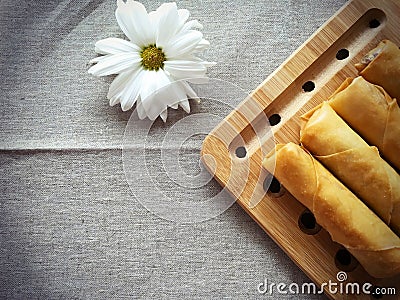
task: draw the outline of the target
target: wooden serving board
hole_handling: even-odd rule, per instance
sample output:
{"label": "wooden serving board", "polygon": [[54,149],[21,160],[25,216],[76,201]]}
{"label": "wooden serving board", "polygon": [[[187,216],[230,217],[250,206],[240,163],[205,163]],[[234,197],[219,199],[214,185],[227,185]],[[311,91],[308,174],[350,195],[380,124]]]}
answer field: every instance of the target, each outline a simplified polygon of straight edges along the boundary
{"label": "wooden serving board", "polygon": [[[354,0],[349,2],[333,16],[319,29],[208,135],[203,144],[201,154],[203,163],[221,185],[226,188],[243,208],[310,278],[318,286],[330,281],[339,283],[336,278],[337,274],[341,269],[347,272],[347,282],[370,283],[383,287],[397,287],[397,296],[391,297],[384,296],[383,299],[400,299],[400,278],[376,279],[369,276],[357,262],[341,265],[337,263],[337,253],[342,247],[332,241],[328,233],[323,229],[315,234],[306,233],[299,227],[299,219],[306,208],[301,204],[282,187],[279,193],[264,190],[264,182],[268,174],[261,166],[262,160],[266,153],[274,147],[275,143],[299,142],[300,116],[329,97],[347,77],[354,77],[358,75],[354,65],[383,39],[389,39],[400,46],[400,0]],[[367,295],[348,295],[330,292],[327,286],[324,291],[331,299],[374,299]],[[338,52],[342,54],[347,52],[341,49],[348,49],[349,57],[340,60],[336,57]],[[316,85],[312,91],[306,92],[307,85],[308,80]],[[268,119],[273,123],[280,121],[269,130]],[[308,83],[308,89],[313,85]]]}

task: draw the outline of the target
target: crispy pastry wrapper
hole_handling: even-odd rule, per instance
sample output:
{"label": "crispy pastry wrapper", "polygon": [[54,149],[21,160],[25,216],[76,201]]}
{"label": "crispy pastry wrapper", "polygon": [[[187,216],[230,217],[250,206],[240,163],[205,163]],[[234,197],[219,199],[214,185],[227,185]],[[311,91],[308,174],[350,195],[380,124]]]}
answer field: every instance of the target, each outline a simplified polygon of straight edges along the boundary
{"label": "crispy pastry wrapper", "polygon": [[363,77],[360,76],[354,79],[350,78],[346,79],[330,98],[329,103],[334,110],[361,136],[370,144],[376,146],[383,157],[398,170],[400,170],[400,109],[395,99],[391,98],[382,87],[367,82]]}
{"label": "crispy pastry wrapper", "polygon": [[378,45],[364,56],[360,63],[356,64],[355,66],[359,72],[359,75],[363,76],[368,81],[383,87],[392,97],[400,101],[400,49],[392,42],[388,40],[382,40]]}
{"label": "crispy pastry wrapper", "polygon": [[371,147],[339,117],[328,103],[329,102],[325,102],[314,109],[302,116],[302,125],[300,133],[300,140],[303,146],[309,151],[331,172],[378,215],[382,220],[392,228],[395,233],[400,234],[400,175],[384,160],[380,156],[376,147]]}
{"label": "crispy pastry wrapper", "polygon": [[390,277],[400,273],[400,239],[388,226],[311,155],[299,146],[293,143],[279,144],[264,159],[263,166],[271,172],[275,168],[274,175],[294,197],[314,213],[317,222],[330,233],[332,240],[341,244],[351,252],[370,275],[379,278]]}

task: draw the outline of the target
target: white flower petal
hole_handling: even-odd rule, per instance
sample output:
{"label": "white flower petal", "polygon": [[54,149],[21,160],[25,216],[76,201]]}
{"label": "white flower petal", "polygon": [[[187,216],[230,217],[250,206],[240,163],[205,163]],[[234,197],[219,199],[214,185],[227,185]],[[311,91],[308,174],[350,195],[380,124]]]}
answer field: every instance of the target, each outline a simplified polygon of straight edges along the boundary
{"label": "white flower petal", "polygon": [[[141,98],[143,106],[149,119],[153,120],[156,118],[168,107],[178,108],[178,103],[188,98],[187,97],[185,91],[179,83],[180,82],[174,82],[163,72],[153,72],[153,74],[149,74],[146,79],[156,80],[160,85],[156,87],[155,85],[146,87],[147,92],[143,95],[143,97],[141,93]],[[150,89],[154,93],[149,94]]]}
{"label": "white flower petal", "polygon": [[146,46],[155,42],[154,35],[154,29],[150,21],[149,17],[145,8],[141,3],[135,1],[129,0],[125,3],[121,0],[118,0],[117,3],[118,6],[115,13],[116,18],[119,25],[121,29],[130,40],[135,44],[141,47]]}
{"label": "white flower petal", "polygon": [[171,104],[170,107],[174,109],[178,109],[178,107],[179,103],[173,103],[175,104]]}
{"label": "white flower petal", "polygon": [[176,3],[164,3],[157,9],[157,13],[159,17],[156,32],[156,45],[159,47],[165,47],[170,40],[176,33],[179,27],[179,18]]}
{"label": "white flower petal", "polygon": [[179,107],[180,105],[184,110],[186,113],[190,113],[190,105],[188,99],[186,99],[182,101],[179,103]]}
{"label": "white flower petal", "polygon": [[109,105],[112,106],[116,105],[116,104],[120,103],[120,99],[116,97],[114,97],[109,100]]}
{"label": "white flower petal", "polygon": [[139,119],[143,120],[143,119],[147,117],[146,113],[144,109],[140,98],[139,98],[136,103],[136,108],[138,115]]}
{"label": "white flower petal", "polygon": [[206,67],[201,64],[201,63],[193,61],[171,60],[173,61],[166,61],[164,64],[164,70],[168,72],[176,79],[181,79],[194,78],[205,77],[206,69]]}
{"label": "white flower petal", "polygon": [[200,69],[204,70],[205,68],[203,65],[201,60],[198,60],[198,58],[193,58],[195,59],[188,60],[184,60],[180,59],[172,60],[165,61],[164,64],[166,66],[178,68],[187,69]]}
{"label": "white flower petal", "polygon": [[202,63],[205,67],[209,68],[207,67],[211,67],[214,66],[218,63],[214,62],[203,61]]}
{"label": "white flower petal", "polygon": [[141,100],[144,107],[146,107],[145,102],[147,101],[151,101],[151,98],[156,90],[160,87],[169,83],[170,82],[165,82],[165,78],[166,76],[164,72],[165,71],[160,70],[158,71],[146,71],[144,75],[142,88],[140,94]]}
{"label": "white flower petal", "polygon": [[171,93],[173,93],[176,95],[174,99],[171,99],[171,103],[173,103],[173,106],[171,105],[174,109],[177,109],[180,102],[187,100],[187,96],[184,89],[181,86],[181,85],[176,82],[174,82],[170,85]]}
{"label": "white flower petal", "polygon": [[122,39],[116,38],[107,38],[105,39],[99,40],[95,45],[95,51],[100,54],[114,54],[124,52],[140,52],[140,48],[136,45],[128,41]]}
{"label": "white flower petal", "polygon": [[178,10],[179,22],[179,29],[181,29],[185,24],[185,23],[189,17],[190,16],[190,12],[186,9],[180,9]]}
{"label": "white flower petal", "polygon": [[188,22],[183,25],[182,30],[183,31],[187,31],[193,29],[199,29],[199,30],[203,29],[203,25],[199,22],[196,20],[192,20]]}
{"label": "white flower petal", "polygon": [[144,75],[142,88],[140,92],[140,94],[141,104],[146,115],[148,117],[147,111],[145,108],[144,102],[151,102],[154,96],[154,92],[156,91],[157,87],[157,83],[156,81],[157,79],[155,75],[158,71],[146,71]]}
{"label": "white flower petal", "polygon": [[164,50],[167,57],[169,59],[177,58],[182,55],[186,55],[193,50],[202,39],[202,33],[198,31],[193,30],[189,30],[176,36],[169,41],[167,46],[165,46]]}
{"label": "white flower petal", "polygon": [[[165,3],[160,6],[156,11],[153,11],[149,13],[149,18],[155,28],[160,28],[159,23],[160,19],[164,18],[164,14],[169,13],[169,9],[173,8],[168,6],[170,5],[171,6],[176,4],[171,4]],[[178,22],[175,21],[176,23],[175,33],[181,31],[183,27],[185,27],[186,22],[190,15],[190,12],[186,9],[179,9],[178,11],[177,9]],[[172,28],[170,28],[170,32],[172,35],[173,31]],[[157,46],[163,46],[161,45],[157,43]]]}
{"label": "white flower petal", "polygon": [[161,119],[165,122],[164,123],[166,122],[168,113],[167,114],[167,109],[165,109],[160,115]]}
{"label": "white flower petal", "polygon": [[[119,98],[121,94],[128,82],[131,76],[134,74],[135,70],[133,70],[129,71],[123,72],[116,76],[109,88],[108,95],[107,93],[107,98],[111,100],[112,99],[116,97]],[[119,102],[119,101],[115,103],[113,102],[114,104],[109,103],[112,106],[117,103]]]}
{"label": "white flower petal", "polygon": [[196,52],[202,52],[207,49],[210,45],[209,41],[208,41],[204,39],[202,39],[195,47],[193,51]]}
{"label": "white flower petal", "polygon": [[100,62],[100,61],[106,59],[104,58],[109,57],[112,55],[109,55],[105,56],[100,56],[96,57],[89,61],[90,64],[92,64]]}
{"label": "white flower petal", "polygon": [[200,99],[196,93],[187,82],[183,81],[179,81],[180,84],[184,90],[187,96],[191,99],[195,100],[200,101]]}
{"label": "white flower petal", "polygon": [[120,99],[121,107],[123,111],[126,111],[132,108],[133,104],[135,103],[139,96],[142,83],[142,80],[145,73],[145,71],[141,69],[139,69],[136,73],[132,75],[128,83],[127,84],[126,88],[123,92]]}
{"label": "white flower petal", "polygon": [[148,13],[148,15],[149,19],[155,29],[156,27],[157,29],[159,16],[156,11],[152,11]]}
{"label": "white flower petal", "polygon": [[124,72],[118,75],[114,80],[110,86],[109,92],[107,96],[110,100],[110,107],[118,103],[121,103],[121,107],[123,111],[129,110],[133,105],[137,99],[139,94],[139,90],[136,91],[135,89],[140,89],[141,79],[140,72],[142,72],[142,69]]}
{"label": "white flower petal", "polygon": [[139,54],[135,53],[118,53],[116,54],[108,55],[104,57],[104,59],[98,61],[96,65],[93,66],[87,71],[91,74],[97,76],[105,76],[113,74],[117,74],[130,69],[138,68],[140,65],[141,59]]}

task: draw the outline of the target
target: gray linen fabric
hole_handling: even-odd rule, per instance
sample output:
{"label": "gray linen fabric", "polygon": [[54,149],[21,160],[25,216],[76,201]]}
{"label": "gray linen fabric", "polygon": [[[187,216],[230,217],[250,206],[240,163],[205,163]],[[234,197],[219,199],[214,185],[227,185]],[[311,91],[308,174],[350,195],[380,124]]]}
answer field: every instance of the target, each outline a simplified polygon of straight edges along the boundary
{"label": "gray linen fabric", "polygon": [[[201,223],[181,225],[160,218],[145,209],[140,203],[140,197],[130,190],[124,175],[121,156],[124,130],[131,112],[122,112],[118,106],[109,107],[106,95],[112,77],[95,78],[87,74],[88,61],[95,56],[94,42],[107,37],[123,37],[114,17],[116,1],[87,0],[21,1],[1,0],[0,5],[0,94],[1,104],[0,159],[1,179],[0,211],[0,299],[49,299],[192,298],[196,299],[215,298],[251,299],[268,297],[257,292],[257,285],[267,278],[276,282],[301,284],[310,280],[236,203],[223,214]],[[204,57],[219,64],[209,70],[209,76],[231,82],[249,92],[255,88],[343,4],[344,0],[310,1],[306,0],[236,1],[178,1],[178,7],[190,9],[192,19],[198,19],[204,26],[202,32],[212,45]],[[155,181],[173,197],[183,201],[188,196],[163,183],[159,144],[151,141],[146,154]],[[196,172],[201,138],[181,146],[177,143],[168,146],[180,149],[182,166],[190,172]],[[212,101],[194,105],[194,112],[218,112],[225,115]],[[186,115],[183,111],[173,112],[167,125],[157,120],[154,127],[165,132],[173,122]],[[198,193],[205,198],[220,192],[218,185],[213,181]],[[148,10],[153,10],[161,4],[157,1],[143,1]],[[324,299],[324,296],[298,295],[298,299]],[[273,299],[285,299],[290,297],[274,294]]]}

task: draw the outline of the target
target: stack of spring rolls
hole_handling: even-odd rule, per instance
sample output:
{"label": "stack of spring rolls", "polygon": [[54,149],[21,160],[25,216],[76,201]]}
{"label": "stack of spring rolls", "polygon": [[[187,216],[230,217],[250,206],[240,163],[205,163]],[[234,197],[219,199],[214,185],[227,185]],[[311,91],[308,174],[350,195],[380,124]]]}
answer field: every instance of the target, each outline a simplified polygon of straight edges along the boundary
{"label": "stack of spring rolls", "polygon": [[293,143],[279,144],[264,159],[263,166],[277,178],[289,192],[313,213],[318,223],[329,232],[333,240],[343,245],[360,263],[370,275],[378,278],[391,277],[400,274],[400,176],[398,172],[400,168],[400,108],[395,98],[400,99],[400,49],[389,40],[384,40],[374,49],[370,51],[356,67],[360,76],[353,79],[347,79],[330,98],[301,117],[302,123],[300,134],[301,146]]}

